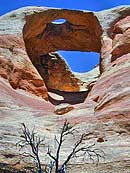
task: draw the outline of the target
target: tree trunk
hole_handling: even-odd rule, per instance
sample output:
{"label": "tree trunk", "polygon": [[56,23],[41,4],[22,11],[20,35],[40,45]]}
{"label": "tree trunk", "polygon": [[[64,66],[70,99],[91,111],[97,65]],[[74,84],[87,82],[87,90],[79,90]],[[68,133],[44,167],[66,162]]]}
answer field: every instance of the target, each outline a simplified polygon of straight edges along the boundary
{"label": "tree trunk", "polygon": [[39,158],[37,156],[37,173],[42,173],[42,170]]}
{"label": "tree trunk", "polygon": [[57,160],[56,162],[56,166],[55,173],[59,173],[58,168],[59,166]]}

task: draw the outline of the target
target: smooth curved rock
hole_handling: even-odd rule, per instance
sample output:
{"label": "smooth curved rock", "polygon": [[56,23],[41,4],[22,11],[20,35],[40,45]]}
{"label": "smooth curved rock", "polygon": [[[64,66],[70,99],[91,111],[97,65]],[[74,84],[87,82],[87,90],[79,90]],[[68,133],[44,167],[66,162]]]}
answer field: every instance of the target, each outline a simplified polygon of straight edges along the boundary
{"label": "smooth curved rock", "polygon": [[[111,29],[111,32],[112,38],[107,38],[103,45],[102,49],[102,53],[103,57],[107,59],[111,59],[104,70],[104,71],[93,88],[89,94],[89,97],[93,99],[93,100],[97,102],[97,106],[95,108],[96,114],[102,117],[103,119],[104,115],[106,118],[113,117],[113,116],[118,119],[118,116],[122,115],[128,118],[130,114],[130,108],[129,110],[130,102],[130,77],[129,79],[130,73],[130,34],[129,29],[130,31],[130,25],[129,16],[127,16],[122,19],[121,19],[113,25],[113,29]],[[103,53],[104,50],[104,55]]]}

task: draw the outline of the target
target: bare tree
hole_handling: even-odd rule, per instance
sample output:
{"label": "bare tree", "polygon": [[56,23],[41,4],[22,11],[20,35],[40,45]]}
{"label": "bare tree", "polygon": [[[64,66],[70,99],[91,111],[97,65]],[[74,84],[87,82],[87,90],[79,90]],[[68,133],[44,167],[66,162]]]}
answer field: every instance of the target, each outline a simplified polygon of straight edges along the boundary
{"label": "bare tree", "polygon": [[55,173],[65,173],[65,171],[67,167],[67,165],[72,158],[81,157],[84,161],[86,157],[93,161],[94,162],[98,163],[100,158],[104,158],[104,152],[102,150],[94,148],[95,144],[89,145],[89,146],[84,144],[84,143],[86,139],[86,134],[82,134],[76,142],[75,142],[73,147],[71,151],[68,155],[65,160],[62,164],[63,165],[59,165],[60,161],[61,148],[64,144],[64,143],[66,136],[71,135],[75,136],[75,131],[77,134],[77,130],[71,126],[69,122],[66,119],[61,130],[59,141],[56,135],[55,138],[55,140],[58,146],[56,150],[56,153],[53,155],[50,149],[50,146],[48,146],[48,153],[47,153],[50,157],[50,158],[54,160],[55,164]]}
{"label": "bare tree", "polygon": [[48,164],[44,170],[42,170],[41,165],[41,163],[39,155],[39,147],[42,145],[46,146],[45,145],[45,138],[43,139],[37,136],[33,129],[31,132],[26,126],[23,122],[22,125],[22,140],[20,140],[17,144],[20,148],[20,150],[25,147],[30,147],[30,152],[27,152],[21,153],[34,159],[36,166],[37,173],[43,173],[41,172],[52,173],[54,167],[55,173],[66,173],[68,163],[74,158],[82,158],[84,162],[86,158],[91,160],[95,163],[99,163],[100,159],[100,158],[104,158],[104,153],[102,150],[95,148],[97,149],[94,148],[95,144],[87,145],[85,145],[85,142],[87,134],[81,134],[73,145],[71,150],[64,160],[62,164],[60,164],[61,159],[60,161],[62,150],[62,146],[64,146],[64,143],[68,136],[72,136],[75,137],[75,136],[78,132],[74,127],[70,125],[70,123],[66,120],[65,120],[62,128],[60,134],[59,139],[56,135],[54,139],[57,145],[56,152],[53,154],[50,148],[50,146],[48,146],[48,150],[47,153],[51,159],[50,163]]}
{"label": "bare tree", "polygon": [[45,139],[46,138],[42,139],[38,136],[36,134],[34,131],[34,128],[32,131],[28,129],[24,123],[22,123],[22,140],[19,141],[16,145],[20,147],[20,150],[25,147],[29,146],[31,150],[31,152],[26,152],[22,153],[23,155],[28,156],[34,159],[36,166],[37,173],[42,173],[41,162],[40,163],[39,153],[39,149],[40,145],[45,145],[44,141]]}

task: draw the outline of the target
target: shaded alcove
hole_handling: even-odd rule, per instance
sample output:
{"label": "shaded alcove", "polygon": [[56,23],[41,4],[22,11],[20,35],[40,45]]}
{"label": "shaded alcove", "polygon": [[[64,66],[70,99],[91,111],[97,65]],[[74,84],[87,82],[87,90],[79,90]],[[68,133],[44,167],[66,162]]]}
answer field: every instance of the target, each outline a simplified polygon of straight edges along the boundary
{"label": "shaded alcove", "polygon": [[81,103],[83,103],[87,96],[88,96],[88,92],[87,91],[79,92],[67,92],[61,91],[50,89],[48,89],[48,91],[59,96],[63,97],[64,98],[60,100],[58,99],[53,98],[49,93],[48,97],[49,95],[49,100],[53,105],[57,105],[67,103],[73,105]]}

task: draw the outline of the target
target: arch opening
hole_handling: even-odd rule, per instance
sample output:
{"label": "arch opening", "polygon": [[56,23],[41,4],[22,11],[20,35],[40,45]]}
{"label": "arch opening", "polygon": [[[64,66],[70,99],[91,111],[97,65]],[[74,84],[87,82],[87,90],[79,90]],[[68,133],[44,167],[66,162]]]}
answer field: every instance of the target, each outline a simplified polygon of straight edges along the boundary
{"label": "arch opening", "polygon": [[88,72],[92,70],[98,66],[100,62],[100,54],[95,52],[88,52],[72,51],[58,51],[58,52],[65,60],[69,66],[72,71],[74,72],[83,73]]}
{"label": "arch opening", "polygon": [[[72,68],[68,62],[65,57],[66,57],[65,53],[71,53],[66,51],[60,51],[58,52],[53,52],[43,55],[42,54],[39,58],[40,60],[39,64],[34,64],[37,70],[43,79],[49,91],[51,89],[68,92],[78,92],[89,91],[98,78],[100,73],[99,70],[98,61],[99,63],[99,56],[98,54],[92,54],[96,56],[98,56],[94,59],[98,58],[96,59],[98,60],[89,64],[86,65],[86,63],[81,61],[79,56],[81,56],[85,59],[86,57],[82,56],[85,55],[86,53],[87,58],[86,62],[91,62],[91,60],[95,58],[91,56],[92,53],[90,53],[90,54],[86,52],[74,52],[72,51],[73,56],[74,54],[73,59],[70,54],[68,57],[76,70],[77,66],[78,66],[80,71],[74,70]],[[78,58],[76,61],[77,55],[77,53],[78,53]],[[71,58],[75,61],[73,63],[71,59]],[[83,66],[83,64],[85,69],[81,68]],[[86,67],[87,65],[88,65],[87,70]],[[61,55],[62,53],[62,57]]]}

